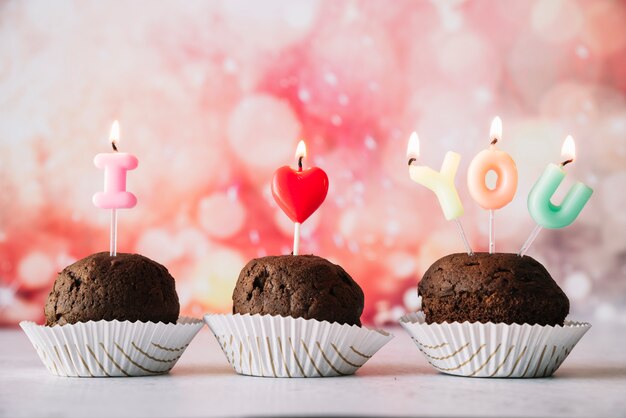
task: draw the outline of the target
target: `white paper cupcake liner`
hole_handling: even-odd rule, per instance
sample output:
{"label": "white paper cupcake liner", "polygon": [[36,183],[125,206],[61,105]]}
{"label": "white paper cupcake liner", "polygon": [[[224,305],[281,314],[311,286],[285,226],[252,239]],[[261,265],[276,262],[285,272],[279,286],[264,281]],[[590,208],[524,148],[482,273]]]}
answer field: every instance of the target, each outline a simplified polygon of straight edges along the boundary
{"label": "white paper cupcake liner", "polygon": [[215,336],[228,360],[237,373],[247,375],[269,377],[324,377],[350,375],[360,368],[383,346],[394,337],[382,330],[373,330],[361,327],[308,319],[266,315],[208,314],[203,317]]}
{"label": "white paper cupcake liner", "polygon": [[402,316],[400,323],[432,366],[439,371],[448,374],[470,377],[498,377],[525,378],[550,376],[555,372],[585,333],[590,329],[591,325],[587,323],[565,321],[564,326],[553,326],[481,323],[456,323],[426,324],[424,315],[422,311]]}
{"label": "white paper cupcake liner", "polygon": [[36,324],[25,320],[19,324],[27,335],[45,366],[53,375],[72,377],[112,377],[157,375],[169,372],[194,337],[203,326],[203,322],[198,319],[181,317],[176,324],[169,324],[149,322],[111,321],[94,321],[50,327]]}

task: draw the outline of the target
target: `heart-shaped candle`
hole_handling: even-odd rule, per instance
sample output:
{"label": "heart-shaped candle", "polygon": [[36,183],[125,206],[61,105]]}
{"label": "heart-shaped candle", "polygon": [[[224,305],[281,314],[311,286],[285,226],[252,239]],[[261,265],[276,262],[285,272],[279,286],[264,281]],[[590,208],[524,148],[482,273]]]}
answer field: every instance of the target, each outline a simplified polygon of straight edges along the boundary
{"label": "heart-shaped candle", "polygon": [[295,224],[294,249],[294,255],[298,254],[299,238],[299,225],[307,219],[318,209],[325,199],[328,191],[329,182],[326,173],[318,167],[303,169],[302,162],[306,154],[306,147],[303,141],[299,142],[296,154],[298,162],[298,168],[296,169],[286,166],[281,167],[275,171],[272,183],[272,195],[279,206]]}
{"label": "heart-shaped candle", "polygon": [[328,178],[325,172],[317,167],[308,168],[301,171],[297,171],[287,166],[283,166],[277,170],[274,174],[272,185],[272,193],[276,201],[280,207],[290,219],[294,222],[302,223],[312,215],[320,206],[323,202],[327,194],[328,188]]}

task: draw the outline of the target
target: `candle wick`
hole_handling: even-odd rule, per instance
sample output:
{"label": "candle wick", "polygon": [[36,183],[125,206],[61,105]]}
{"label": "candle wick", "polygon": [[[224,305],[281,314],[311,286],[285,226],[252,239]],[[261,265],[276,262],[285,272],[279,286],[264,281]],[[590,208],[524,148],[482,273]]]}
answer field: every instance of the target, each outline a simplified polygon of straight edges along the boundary
{"label": "candle wick", "polygon": [[412,158],[414,157],[410,158],[408,161],[408,165],[410,166],[415,160],[416,162],[416,158]]}
{"label": "candle wick", "polygon": [[118,152],[118,149],[116,144],[115,141],[111,141],[111,143],[112,147],[115,152]]}
{"label": "candle wick", "polygon": [[568,164],[573,162],[573,159],[570,159],[566,160],[561,163],[561,167],[563,167]]}
{"label": "candle wick", "polygon": [[498,142],[498,138],[493,138],[493,139],[490,144],[490,145],[494,146]]}
{"label": "candle wick", "polygon": [[301,171],[302,171],[303,167],[303,158],[305,157],[301,156],[298,159],[298,170]]}

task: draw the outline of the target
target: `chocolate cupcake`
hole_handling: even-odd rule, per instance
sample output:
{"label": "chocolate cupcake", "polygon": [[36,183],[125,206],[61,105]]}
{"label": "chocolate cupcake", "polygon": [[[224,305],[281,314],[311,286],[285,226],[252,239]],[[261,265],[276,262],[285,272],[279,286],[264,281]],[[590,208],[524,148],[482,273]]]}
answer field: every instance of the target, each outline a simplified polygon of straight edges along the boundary
{"label": "chocolate cupcake", "polygon": [[96,253],[74,263],[58,274],[45,306],[46,325],[41,326],[34,323],[25,321],[20,324],[33,344],[41,359],[51,373],[61,376],[88,377],[157,375],[169,372],[202,326],[202,321],[191,318],[179,318],[180,307],[174,280],[165,267],[156,262],[138,254],[119,254],[112,256],[107,253]]}
{"label": "chocolate cupcake", "polygon": [[562,325],[569,311],[569,299],[542,265],[531,257],[505,253],[476,253],[469,256],[466,252],[446,256],[437,261],[427,270],[418,286],[418,293],[422,299],[422,308],[427,323],[460,322],[469,322],[517,324]]}
{"label": "chocolate cupcake", "polygon": [[233,293],[233,313],[289,316],[295,318],[313,319],[351,325],[361,325],[360,317],[364,306],[364,295],[360,287],[343,268],[323,258],[312,255],[299,256],[285,255],[283,256],[269,256],[251,260],[241,271]]}
{"label": "chocolate cupcake", "polygon": [[421,297],[421,311],[402,317],[400,322],[433,367],[444,373],[470,377],[545,377],[554,373],[589,328],[590,324],[565,321],[569,308],[569,300],[544,267],[531,257],[499,253],[494,254],[476,253],[472,254],[451,254],[437,261],[427,270],[418,286],[418,293]]}
{"label": "chocolate cupcake", "polygon": [[358,285],[343,268],[321,257],[310,255],[285,255],[264,257],[251,260],[241,271],[233,293],[233,314],[224,315],[212,314],[205,315],[205,320],[216,337],[233,368],[240,374],[270,377],[326,377],[352,374],[393,337],[381,330],[371,330],[361,326],[360,318],[364,304],[364,294]]}
{"label": "chocolate cupcake", "polygon": [[50,326],[102,320],[134,321],[175,323],[179,316],[180,307],[174,279],[164,266],[142,255],[118,253],[114,258],[107,252],[101,252],[89,256],[74,263],[60,272],[48,297],[45,307],[46,325]]}

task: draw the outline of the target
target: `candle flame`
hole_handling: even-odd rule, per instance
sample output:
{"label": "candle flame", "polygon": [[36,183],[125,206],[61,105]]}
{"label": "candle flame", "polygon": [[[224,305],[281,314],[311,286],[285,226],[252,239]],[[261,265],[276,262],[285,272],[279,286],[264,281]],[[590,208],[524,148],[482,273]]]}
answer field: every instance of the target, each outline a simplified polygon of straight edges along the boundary
{"label": "candle flame", "polygon": [[119,121],[115,120],[112,125],[109,138],[114,150],[118,151],[116,146],[120,139],[120,134]]}
{"label": "candle flame", "polygon": [[408,143],[406,156],[409,161],[413,160],[418,158],[420,154],[420,147],[419,138],[416,132],[413,132],[411,135]]}
{"label": "candle flame", "polygon": [[491,125],[490,132],[490,139],[492,140],[492,144],[495,145],[495,143],[501,140],[502,136],[502,121],[500,117],[496,116],[493,120]]}
{"label": "candle flame", "polygon": [[570,135],[568,135],[563,143],[561,151],[562,158],[566,161],[571,162],[575,159],[576,153],[574,138]]}
{"label": "candle flame", "polygon": [[297,146],[296,152],[295,155],[296,159],[299,160],[306,157],[307,155],[307,151],[305,142],[302,140],[300,140]]}

